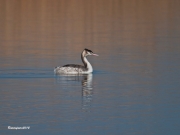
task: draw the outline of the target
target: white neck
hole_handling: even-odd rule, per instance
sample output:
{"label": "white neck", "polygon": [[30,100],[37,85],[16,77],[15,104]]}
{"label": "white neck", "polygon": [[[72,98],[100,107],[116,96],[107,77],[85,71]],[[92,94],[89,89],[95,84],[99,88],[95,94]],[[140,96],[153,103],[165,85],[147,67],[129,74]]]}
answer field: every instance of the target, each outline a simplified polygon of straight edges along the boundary
{"label": "white neck", "polygon": [[88,64],[87,65],[88,72],[92,72],[93,70],[92,66],[89,62],[85,56],[84,58],[84,62]]}

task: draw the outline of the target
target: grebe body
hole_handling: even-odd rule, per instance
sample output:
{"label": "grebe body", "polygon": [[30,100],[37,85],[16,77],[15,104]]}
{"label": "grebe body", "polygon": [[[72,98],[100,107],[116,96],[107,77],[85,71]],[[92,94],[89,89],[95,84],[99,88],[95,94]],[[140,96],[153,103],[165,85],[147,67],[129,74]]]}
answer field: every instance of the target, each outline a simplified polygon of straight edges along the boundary
{"label": "grebe body", "polygon": [[83,61],[84,66],[80,65],[72,64],[65,65],[61,67],[56,67],[54,70],[55,73],[58,74],[86,74],[91,73],[93,72],[93,68],[89,61],[88,61],[86,57],[90,55],[97,56],[98,56],[98,55],[94,53],[90,50],[86,49],[84,49],[81,55],[82,63]]}

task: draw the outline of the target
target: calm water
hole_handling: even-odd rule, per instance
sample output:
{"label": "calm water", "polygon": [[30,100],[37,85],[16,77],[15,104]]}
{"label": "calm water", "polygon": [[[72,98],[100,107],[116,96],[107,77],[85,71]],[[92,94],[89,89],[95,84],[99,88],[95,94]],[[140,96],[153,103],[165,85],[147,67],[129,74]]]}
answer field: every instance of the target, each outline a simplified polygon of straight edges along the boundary
{"label": "calm water", "polygon": [[[99,135],[180,135],[180,128],[180,42],[180,1],[176,0],[145,0],[76,0],[0,0],[0,134],[3,135],[37,135],[41,134],[46,135],[90,135],[92,134]],[[81,64],[80,54],[85,47],[100,55],[99,57],[88,57],[94,68],[93,74],[81,76],[58,76],[53,74],[53,67],[68,64]],[[30,126],[30,130],[8,130],[8,126],[17,127]]]}

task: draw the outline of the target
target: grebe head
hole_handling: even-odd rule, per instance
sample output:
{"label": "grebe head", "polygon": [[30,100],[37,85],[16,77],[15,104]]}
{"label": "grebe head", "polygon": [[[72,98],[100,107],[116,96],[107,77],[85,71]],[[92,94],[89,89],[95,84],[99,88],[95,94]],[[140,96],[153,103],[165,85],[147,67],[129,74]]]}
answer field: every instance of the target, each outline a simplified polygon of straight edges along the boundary
{"label": "grebe head", "polygon": [[84,49],[83,54],[84,58],[85,57],[89,55],[98,56],[98,55],[94,53],[90,50],[88,49]]}

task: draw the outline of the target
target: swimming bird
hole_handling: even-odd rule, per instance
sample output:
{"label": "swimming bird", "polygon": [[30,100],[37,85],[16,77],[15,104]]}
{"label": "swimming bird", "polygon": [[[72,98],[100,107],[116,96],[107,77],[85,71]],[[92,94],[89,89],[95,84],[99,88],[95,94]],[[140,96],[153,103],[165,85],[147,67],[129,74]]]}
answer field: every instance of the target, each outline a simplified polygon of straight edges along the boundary
{"label": "swimming bird", "polygon": [[93,72],[93,68],[89,61],[88,61],[86,57],[90,55],[97,56],[98,56],[98,55],[94,53],[90,50],[88,49],[84,49],[82,53],[81,54],[81,58],[84,65],[85,66],[80,65],[72,64],[65,65],[61,67],[55,67],[54,72],[57,74],[87,74]]}

